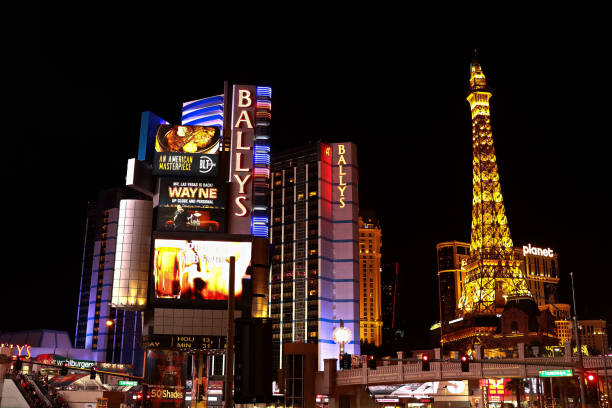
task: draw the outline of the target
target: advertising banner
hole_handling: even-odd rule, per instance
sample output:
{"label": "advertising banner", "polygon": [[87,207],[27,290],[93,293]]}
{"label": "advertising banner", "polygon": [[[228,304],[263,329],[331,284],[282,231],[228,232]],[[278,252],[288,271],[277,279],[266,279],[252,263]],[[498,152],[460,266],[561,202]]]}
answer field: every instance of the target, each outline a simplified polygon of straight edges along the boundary
{"label": "advertising banner", "polygon": [[154,408],[182,408],[184,403],[185,395],[185,382],[186,378],[185,371],[185,367],[186,360],[183,352],[179,351],[159,350],[147,350],[146,373],[146,378],[149,385],[151,396],[151,406]]}
{"label": "advertising banner", "polygon": [[162,231],[192,231],[225,232],[225,215],[226,183],[215,180],[180,179],[160,178],[159,202],[156,229]]}
{"label": "advertising banner", "polygon": [[440,398],[454,396],[460,396],[467,400],[469,390],[467,380],[450,381],[400,384],[373,386],[368,387],[369,393],[376,398],[381,397],[390,396],[402,398]]}
{"label": "advertising banner", "polygon": [[231,255],[235,257],[235,298],[240,299],[242,292],[242,281],[246,274],[251,262],[251,242],[212,241],[167,239],[154,239],[154,255],[153,270],[154,288],[153,299],[200,300],[227,300],[229,285],[229,263]]}
{"label": "advertising banner", "polygon": [[218,173],[218,154],[220,143],[220,132],[219,127],[205,126],[184,126],[158,125],[155,140],[155,150],[153,162],[153,175],[195,176],[216,177]]}

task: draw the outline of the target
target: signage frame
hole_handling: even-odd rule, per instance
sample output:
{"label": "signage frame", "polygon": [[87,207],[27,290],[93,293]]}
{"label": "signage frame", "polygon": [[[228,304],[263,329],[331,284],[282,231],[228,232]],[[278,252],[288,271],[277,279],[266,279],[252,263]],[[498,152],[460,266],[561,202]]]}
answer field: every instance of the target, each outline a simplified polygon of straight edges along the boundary
{"label": "signage frame", "polygon": [[540,370],[539,373],[539,377],[544,378],[570,377],[574,377],[573,369],[558,369],[554,370]]}

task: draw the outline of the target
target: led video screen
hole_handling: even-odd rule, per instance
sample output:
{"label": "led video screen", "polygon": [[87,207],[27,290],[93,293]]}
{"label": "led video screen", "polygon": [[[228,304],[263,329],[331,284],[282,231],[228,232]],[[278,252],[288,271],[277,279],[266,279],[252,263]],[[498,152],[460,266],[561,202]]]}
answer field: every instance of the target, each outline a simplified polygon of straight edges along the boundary
{"label": "led video screen", "polygon": [[246,274],[251,261],[251,242],[213,241],[166,239],[155,238],[154,243],[153,276],[154,282],[154,291],[153,295],[155,299],[199,301],[197,300],[227,300],[229,292],[229,264],[231,255],[235,257],[235,280],[234,289],[236,298],[240,299],[243,291],[242,282]]}
{"label": "led video screen", "polygon": [[201,181],[193,179],[176,179],[162,178],[160,181],[159,200],[156,229],[160,231],[175,231],[186,232],[193,231],[216,232],[224,232],[226,215],[225,206],[225,183],[215,181]]}
{"label": "led video screen", "polygon": [[220,146],[220,127],[208,126],[183,126],[159,125],[155,137],[155,150],[153,168],[153,175],[205,176],[210,177],[216,177],[218,173],[218,153]]}

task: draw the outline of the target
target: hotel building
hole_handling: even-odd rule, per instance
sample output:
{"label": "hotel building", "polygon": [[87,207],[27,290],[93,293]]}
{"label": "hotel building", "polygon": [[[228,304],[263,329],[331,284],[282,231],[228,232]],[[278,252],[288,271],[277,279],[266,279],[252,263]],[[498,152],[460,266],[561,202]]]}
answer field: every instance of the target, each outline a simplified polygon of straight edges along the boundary
{"label": "hotel building", "polygon": [[378,220],[373,212],[361,211],[359,218],[359,242],[360,306],[360,337],[362,341],[380,346],[382,342],[381,286],[381,258],[382,236],[381,228]]}
{"label": "hotel building", "polygon": [[579,328],[580,328],[579,332],[581,344],[587,346],[597,354],[608,353],[610,352],[609,347],[606,320],[598,319],[600,320],[578,320]]}
{"label": "hotel building", "polygon": [[323,359],[338,357],[339,347],[333,340],[333,329],[340,326],[340,320],[352,331],[352,339],[345,347],[345,353],[359,354],[360,329],[359,320],[359,275],[358,174],[356,145],[349,143],[330,143],[316,142],[303,147],[272,154],[271,179],[272,193],[270,242],[272,246],[272,254],[269,285],[269,313],[273,326],[274,367],[281,367],[283,343],[304,342],[317,344],[318,361],[319,369],[323,369]]}
{"label": "hotel building", "polygon": [[[134,365],[136,373],[142,368],[142,350],[139,344],[142,330],[142,315],[140,311],[113,307],[112,296],[115,266],[118,261],[121,265],[121,254],[126,252],[124,248],[131,252],[132,260],[137,264],[137,256],[147,263],[141,268],[143,272],[142,281],[145,288],[136,288],[133,282],[127,290],[142,291],[140,298],[145,295],[148,272],[149,240],[151,229],[152,203],[150,197],[125,187],[105,190],[99,193],[97,200],[88,204],[88,209],[81,276],[80,291],[74,347],[78,349],[91,349],[96,361],[101,361]],[[129,224],[129,235],[134,239],[124,247],[125,224]]]}
{"label": "hotel building", "polygon": [[440,310],[440,321],[441,325],[447,325],[449,322],[457,317],[457,307],[463,288],[465,277],[465,269],[464,267],[469,255],[469,244],[464,242],[453,241],[436,244],[436,249],[438,272],[439,304]]}

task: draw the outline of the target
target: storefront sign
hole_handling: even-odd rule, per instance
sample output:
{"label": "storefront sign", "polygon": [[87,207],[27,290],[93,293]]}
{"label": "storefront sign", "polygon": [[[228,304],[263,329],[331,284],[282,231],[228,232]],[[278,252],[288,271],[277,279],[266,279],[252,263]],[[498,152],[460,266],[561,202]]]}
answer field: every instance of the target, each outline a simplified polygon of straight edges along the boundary
{"label": "storefront sign", "polygon": [[503,379],[488,379],[488,400],[491,402],[502,402],[505,392],[505,385],[507,382],[507,380]]}

